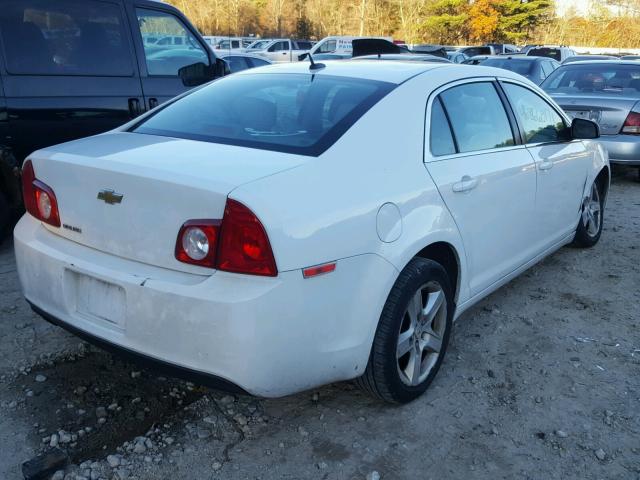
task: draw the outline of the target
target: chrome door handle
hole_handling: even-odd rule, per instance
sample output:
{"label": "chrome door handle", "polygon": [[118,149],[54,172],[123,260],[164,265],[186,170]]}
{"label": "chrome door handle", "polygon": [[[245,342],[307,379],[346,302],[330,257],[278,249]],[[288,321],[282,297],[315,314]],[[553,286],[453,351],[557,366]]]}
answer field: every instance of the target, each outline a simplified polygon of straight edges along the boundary
{"label": "chrome door handle", "polygon": [[550,170],[554,165],[553,161],[549,160],[542,160],[538,165],[538,169],[542,171]]}
{"label": "chrome door handle", "polygon": [[462,192],[466,192],[471,190],[475,188],[478,184],[478,180],[466,175],[461,178],[459,182],[453,184],[452,188],[454,192],[458,193]]}

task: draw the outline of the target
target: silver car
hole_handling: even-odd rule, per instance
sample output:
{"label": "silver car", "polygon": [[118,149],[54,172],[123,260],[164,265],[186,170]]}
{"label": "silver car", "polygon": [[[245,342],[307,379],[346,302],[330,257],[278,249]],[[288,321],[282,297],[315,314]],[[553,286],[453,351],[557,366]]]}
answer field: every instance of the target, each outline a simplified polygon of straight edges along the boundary
{"label": "silver car", "polygon": [[640,63],[636,61],[589,61],[564,64],[552,73],[540,86],[573,118],[582,118],[594,121],[599,124],[601,136],[599,140],[608,151],[611,163],[618,163],[640,167]]}

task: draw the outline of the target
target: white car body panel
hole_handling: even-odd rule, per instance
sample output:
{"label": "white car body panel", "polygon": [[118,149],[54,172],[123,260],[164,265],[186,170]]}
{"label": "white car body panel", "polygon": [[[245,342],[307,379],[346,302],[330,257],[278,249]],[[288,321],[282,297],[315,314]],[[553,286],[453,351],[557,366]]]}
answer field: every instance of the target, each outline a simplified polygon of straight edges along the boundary
{"label": "white car body panel", "polygon": [[[57,192],[63,222],[89,223],[92,217],[104,222],[105,229],[82,234],[44,225],[27,213],[14,231],[18,272],[26,298],[39,309],[85,333],[149,357],[228,380],[252,394],[274,397],[363,374],[382,308],[401,269],[424,248],[438,242],[452,247],[458,262],[455,316],[548,254],[571,241],[580,216],[579,207],[593,180],[609,162],[599,143],[576,141],[559,146],[516,147],[433,158],[428,150],[431,96],[444,86],[474,78],[503,78],[520,83],[549,99],[538,87],[509,72],[480,66],[369,61],[354,62],[329,62],[314,75],[353,76],[401,84],[364,114],[332,147],[315,157],[124,132],[133,122],[107,134],[42,150],[31,155],[37,177]],[[265,226],[279,272],[274,278],[235,274],[181,263],[173,257],[179,225],[191,218],[221,218],[227,196],[248,206]],[[112,188],[126,195],[122,205],[108,206],[94,198],[100,188]],[[314,278],[303,279],[302,268],[336,261],[336,271]],[[479,179],[478,187],[467,193],[452,193],[452,185],[467,173]],[[308,73],[308,64],[261,67],[260,72]],[[558,164],[542,173],[536,167],[544,155]],[[554,198],[567,207],[548,212]]]}

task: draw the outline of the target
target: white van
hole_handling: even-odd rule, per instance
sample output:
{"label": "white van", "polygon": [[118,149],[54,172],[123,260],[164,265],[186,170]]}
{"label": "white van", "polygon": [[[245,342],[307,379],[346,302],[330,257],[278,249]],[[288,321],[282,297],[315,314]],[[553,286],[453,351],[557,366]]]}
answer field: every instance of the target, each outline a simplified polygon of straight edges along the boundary
{"label": "white van", "polygon": [[373,38],[384,39],[391,42],[394,40],[390,37],[368,37],[346,36],[330,36],[324,38],[316,44],[314,46],[309,52],[311,55],[328,53],[347,54],[352,54],[353,50],[352,42],[354,39],[365,38]]}

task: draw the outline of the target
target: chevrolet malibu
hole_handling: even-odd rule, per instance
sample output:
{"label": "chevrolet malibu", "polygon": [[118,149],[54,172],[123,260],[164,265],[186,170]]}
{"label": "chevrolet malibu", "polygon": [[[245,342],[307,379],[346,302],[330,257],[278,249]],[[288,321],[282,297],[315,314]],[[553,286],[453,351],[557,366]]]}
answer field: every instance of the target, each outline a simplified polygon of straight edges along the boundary
{"label": "chevrolet malibu", "polygon": [[359,61],[272,66],[223,78],[164,105],[114,131],[32,153],[22,169],[27,212],[15,229],[15,254],[24,295],[35,311],[46,319],[92,341],[224,388],[267,397],[281,396],[331,382],[352,379],[383,400],[399,403],[413,400],[426,390],[440,367],[450,339],[452,322],[472,305],[563,245],[594,246],[600,237],[610,174],[607,155],[596,141],[599,127],[587,119],[570,120],[543,91],[516,73],[491,68],[416,62]]}

